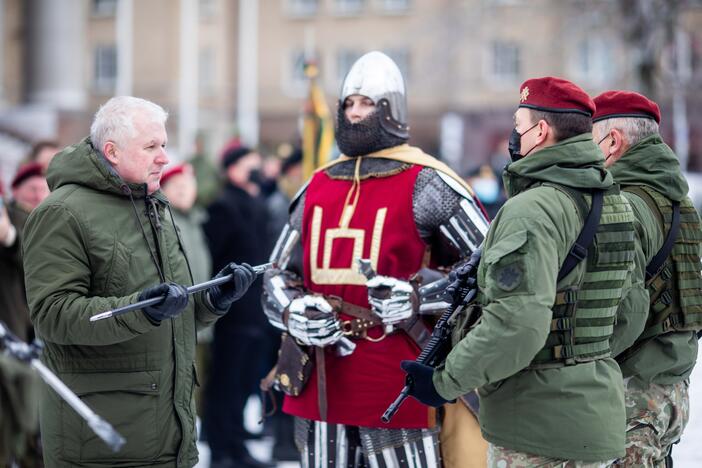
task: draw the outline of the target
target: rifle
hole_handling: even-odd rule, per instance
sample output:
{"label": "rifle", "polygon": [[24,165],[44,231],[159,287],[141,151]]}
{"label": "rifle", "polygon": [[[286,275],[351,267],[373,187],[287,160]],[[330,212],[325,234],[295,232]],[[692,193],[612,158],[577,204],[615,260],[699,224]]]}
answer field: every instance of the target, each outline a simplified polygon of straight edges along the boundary
{"label": "rifle", "polygon": [[11,332],[1,320],[0,322],[0,340],[6,353],[18,360],[27,363],[38,372],[39,376],[70,406],[83,418],[96,435],[106,443],[114,452],[118,452],[126,441],[109,423],[94,412],[49,369],[37,359],[42,345],[36,341],[30,345],[22,341]]}
{"label": "rifle", "polygon": [[[128,312],[157,304],[164,300],[164,296],[147,299],[110,310],[91,316],[89,320],[93,322],[120,315]],[[187,287],[186,290],[189,295],[207,289],[229,282],[234,275],[230,274],[222,277],[213,279]],[[253,268],[255,275],[260,275],[273,266],[273,262],[255,266]]]}
{"label": "rifle", "polygon": [[[456,278],[447,291],[453,298],[452,304],[440,317],[434,327],[430,340],[416,359],[416,362],[436,368],[445,358],[448,353],[447,347],[450,345],[451,333],[457,317],[474,299],[478,291],[476,278],[476,274],[482,253],[482,248],[478,247],[472,254],[468,261],[456,269]],[[385,411],[381,418],[383,422],[388,423],[399,409],[401,405],[409,395],[414,384],[412,377],[407,375],[404,387],[398,396]],[[478,319],[477,315],[471,318],[467,326],[474,324]]]}

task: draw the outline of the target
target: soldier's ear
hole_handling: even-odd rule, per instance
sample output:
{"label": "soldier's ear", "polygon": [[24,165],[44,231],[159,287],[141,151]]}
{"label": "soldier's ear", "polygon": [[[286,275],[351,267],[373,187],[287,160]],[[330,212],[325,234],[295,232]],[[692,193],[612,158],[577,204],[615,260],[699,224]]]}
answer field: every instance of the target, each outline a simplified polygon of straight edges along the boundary
{"label": "soldier's ear", "polygon": [[627,147],[627,142],[624,133],[620,130],[616,128],[610,129],[611,142],[608,148],[607,148],[610,154],[618,155],[626,151]]}

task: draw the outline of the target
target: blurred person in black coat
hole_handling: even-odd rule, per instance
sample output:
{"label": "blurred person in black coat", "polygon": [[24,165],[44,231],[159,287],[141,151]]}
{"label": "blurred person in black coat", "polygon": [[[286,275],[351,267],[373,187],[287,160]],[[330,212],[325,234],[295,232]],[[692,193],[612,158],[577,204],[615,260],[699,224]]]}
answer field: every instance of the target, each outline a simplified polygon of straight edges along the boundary
{"label": "blurred person in black coat", "polygon": [[[223,468],[269,466],[252,458],[244,445],[244,440],[250,436],[243,426],[243,411],[248,397],[255,391],[268,363],[263,361],[269,353],[273,330],[262,311],[260,299],[262,292],[261,281],[256,281],[245,295],[234,306],[238,313],[226,315],[215,325],[211,367],[207,384],[203,428],[212,453],[212,467]],[[267,262],[269,246],[266,231],[268,214],[265,200],[260,192],[259,182],[262,159],[258,153],[245,147],[227,149],[222,159],[226,182],[223,192],[208,208],[209,218],[204,227],[212,257],[213,271],[218,271],[229,262],[234,260],[255,265]]]}

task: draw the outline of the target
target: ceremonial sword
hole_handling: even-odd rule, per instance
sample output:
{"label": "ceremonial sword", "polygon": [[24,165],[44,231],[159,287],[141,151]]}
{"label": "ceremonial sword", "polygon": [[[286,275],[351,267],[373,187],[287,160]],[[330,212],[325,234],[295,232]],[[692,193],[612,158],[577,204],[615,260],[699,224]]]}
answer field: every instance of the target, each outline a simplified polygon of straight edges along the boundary
{"label": "ceremonial sword", "polygon": [[[165,296],[159,296],[123,306],[94,315],[90,317],[90,321],[93,322],[124,314],[128,312],[157,304],[165,299]],[[192,294],[204,290],[229,282],[232,278],[234,274],[229,274],[225,276],[187,287],[186,289],[188,294]],[[259,265],[253,267],[254,273],[258,276],[273,267],[273,262]]]}

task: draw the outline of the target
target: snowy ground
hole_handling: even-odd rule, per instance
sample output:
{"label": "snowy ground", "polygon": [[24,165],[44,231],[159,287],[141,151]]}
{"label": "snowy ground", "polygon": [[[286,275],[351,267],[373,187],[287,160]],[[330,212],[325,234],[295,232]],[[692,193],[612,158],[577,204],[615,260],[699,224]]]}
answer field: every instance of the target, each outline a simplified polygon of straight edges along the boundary
{"label": "snowy ground", "polygon": [[[270,461],[273,442],[272,437],[265,437],[259,440],[248,441],[247,445],[252,456],[262,461]],[[261,433],[261,426],[257,424],[260,413],[260,402],[256,397],[252,397],[247,404],[245,412],[245,423],[246,429],[253,433]],[[206,444],[198,442],[199,458],[199,462],[194,468],[209,468],[210,451]],[[292,462],[286,462],[282,463],[278,463],[277,468],[300,468],[300,464]]]}
{"label": "snowy ground", "polygon": [[[673,454],[675,468],[702,468],[702,451],[699,446],[702,442],[702,365],[698,365],[693,372],[691,379],[690,394],[691,405],[689,422],[681,442],[673,448]],[[251,454],[260,460],[269,461],[271,457],[272,438],[264,438],[260,440],[248,442]],[[260,432],[260,427],[256,424],[259,407],[258,400],[254,399],[250,400],[247,406],[246,419],[247,428],[252,432]],[[195,468],[209,468],[209,450],[205,444],[199,444],[200,454],[200,462]],[[287,462],[278,464],[278,468],[300,468],[298,463]]]}

